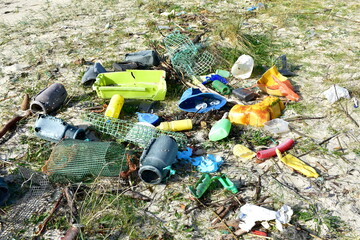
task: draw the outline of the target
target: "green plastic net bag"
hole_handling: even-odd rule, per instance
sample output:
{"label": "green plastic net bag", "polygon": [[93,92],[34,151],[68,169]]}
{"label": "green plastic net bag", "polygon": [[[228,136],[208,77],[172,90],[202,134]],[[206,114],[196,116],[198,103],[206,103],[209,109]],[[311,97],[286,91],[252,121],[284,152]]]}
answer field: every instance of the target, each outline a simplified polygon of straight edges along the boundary
{"label": "green plastic net bag", "polygon": [[173,66],[177,71],[183,72],[187,75],[199,75],[207,71],[213,64],[215,60],[212,54],[207,51],[200,52],[199,47],[192,42],[188,37],[182,34],[178,31],[174,31],[164,39],[164,44],[169,55]]}
{"label": "green plastic net bag", "polygon": [[122,142],[129,142],[134,144],[142,148],[144,148],[148,146],[153,138],[157,138],[161,135],[166,135],[170,136],[174,138],[178,145],[179,149],[186,149],[187,137],[182,133],[169,131],[165,131],[152,127],[147,126],[132,122],[110,117],[105,116],[97,113],[89,112],[84,115],[83,118],[84,120],[89,122],[95,129],[103,133],[108,134],[116,138]]}
{"label": "green plastic net bag", "polygon": [[66,181],[67,182],[76,182],[94,178],[99,176],[110,177],[119,176],[120,172],[127,170],[127,165],[126,158],[128,153],[123,145],[115,142],[101,142],[83,141],[66,139],[56,145],[55,146],[48,160],[43,168],[43,172],[49,175],[51,181],[58,182]]}

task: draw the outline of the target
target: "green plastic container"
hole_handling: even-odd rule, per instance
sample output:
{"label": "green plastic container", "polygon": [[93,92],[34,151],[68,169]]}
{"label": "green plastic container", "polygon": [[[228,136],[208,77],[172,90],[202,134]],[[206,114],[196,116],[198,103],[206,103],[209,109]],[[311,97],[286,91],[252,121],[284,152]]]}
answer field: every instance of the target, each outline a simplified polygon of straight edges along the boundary
{"label": "green plastic container", "polygon": [[212,141],[217,141],[225,138],[229,135],[231,128],[231,122],[227,119],[228,113],[225,113],[222,119],[216,122],[212,127],[209,133],[209,139]]}
{"label": "green plastic container", "polygon": [[167,90],[165,78],[166,76],[166,72],[162,70],[128,70],[123,72],[111,72],[103,73],[98,75],[94,84],[93,83],[93,88],[97,93],[98,97],[106,99],[110,99],[113,95],[118,94],[122,96],[126,99],[141,99],[160,100],[164,100]]}

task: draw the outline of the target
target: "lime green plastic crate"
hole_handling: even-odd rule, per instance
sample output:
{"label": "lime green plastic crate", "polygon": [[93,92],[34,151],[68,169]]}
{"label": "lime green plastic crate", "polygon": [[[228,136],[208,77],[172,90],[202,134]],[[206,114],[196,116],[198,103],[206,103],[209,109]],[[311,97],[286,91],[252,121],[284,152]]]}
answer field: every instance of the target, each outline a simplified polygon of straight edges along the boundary
{"label": "lime green plastic crate", "polygon": [[119,94],[125,98],[130,99],[140,99],[163,100],[165,99],[166,92],[167,90],[165,78],[166,76],[166,72],[162,70],[128,70],[124,72],[111,72],[99,74],[96,79],[93,85],[93,89],[97,92],[98,97],[106,99],[110,99],[114,94]]}

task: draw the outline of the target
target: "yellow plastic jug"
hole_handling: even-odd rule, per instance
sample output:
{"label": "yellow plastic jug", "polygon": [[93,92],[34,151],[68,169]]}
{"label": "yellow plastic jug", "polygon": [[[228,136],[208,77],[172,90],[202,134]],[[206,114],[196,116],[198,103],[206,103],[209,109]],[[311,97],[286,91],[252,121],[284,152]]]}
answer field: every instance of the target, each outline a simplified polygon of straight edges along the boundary
{"label": "yellow plastic jug", "polygon": [[279,98],[271,96],[267,96],[263,101],[253,105],[242,105],[238,104],[232,107],[229,113],[229,118],[232,123],[246,125],[250,125],[259,127],[264,126],[264,123],[270,120],[281,116],[281,112],[285,107],[283,103]]}
{"label": "yellow plastic jug", "polygon": [[124,103],[124,99],[121,95],[117,94],[116,94],[112,96],[109,104],[105,112],[105,116],[109,117],[118,118],[119,116]]}
{"label": "yellow plastic jug", "polygon": [[186,119],[182,120],[178,120],[169,122],[161,122],[159,126],[157,127],[161,130],[168,131],[178,131],[191,130],[193,126],[192,124],[192,120],[190,119]]}

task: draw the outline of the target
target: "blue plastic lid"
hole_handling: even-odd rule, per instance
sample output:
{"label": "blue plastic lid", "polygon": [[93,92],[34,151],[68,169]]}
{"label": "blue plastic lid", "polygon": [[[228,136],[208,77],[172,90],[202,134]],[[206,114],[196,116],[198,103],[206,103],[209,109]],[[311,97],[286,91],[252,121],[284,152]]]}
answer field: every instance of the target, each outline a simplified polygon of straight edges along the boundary
{"label": "blue plastic lid", "polygon": [[137,112],[138,116],[138,121],[141,122],[146,122],[152,124],[152,125],[156,125],[159,120],[159,117],[157,115],[148,113],[141,113]]}

